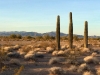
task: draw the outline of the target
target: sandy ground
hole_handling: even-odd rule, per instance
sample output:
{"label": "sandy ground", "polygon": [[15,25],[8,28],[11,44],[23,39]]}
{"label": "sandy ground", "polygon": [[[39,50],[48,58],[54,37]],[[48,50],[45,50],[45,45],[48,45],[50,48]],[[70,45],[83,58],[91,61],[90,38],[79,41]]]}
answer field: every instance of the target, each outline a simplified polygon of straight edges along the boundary
{"label": "sandy ground", "polygon": [[[55,66],[60,67],[61,67],[66,71],[68,69],[69,65],[62,64],[50,65],[48,63],[50,58],[55,57],[53,56],[49,53],[46,53],[44,56],[44,58],[38,58],[36,62],[32,61],[26,61],[23,59],[21,58],[17,58],[20,60],[22,65],[24,65],[24,70],[22,71],[20,75],[49,75],[49,70],[50,68]],[[12,45],[20,44],[21,45],[26,45],[36,43],[35,41],[11,41],[7,42],[5,41],[1,41],[0,44],[3,45],[11,44]],[[17,65],[13,66],[11,64],[9,68],[9,65],[8,68],[2,73],[0,73],[0,75],[14,75],[15,72],[14,71],[15,69],[21,67],[19,66],[15,66]],[[75,72],[69,72],[65,75],[82,75],[82,74]],[[100,65],[93,65],[92,63],[91,69],[93,67],[97,68],[100,67]],[[96,46],[92,47],[93,48],[99,50],[100,50],[100,47],[94,47]],[[67,42],[61,42],[62,45],[67,44]],[[58,57],[61,58],[65,59],[65,57]],[[65,61],[62,61],[62,63],[65,63]],[[99,54],[98,57],[100,60]],[[84,57],[80,57],[80,59],[82,58]],[[36,42],[38,43],[42,42],[40,41],[41,42]]]}

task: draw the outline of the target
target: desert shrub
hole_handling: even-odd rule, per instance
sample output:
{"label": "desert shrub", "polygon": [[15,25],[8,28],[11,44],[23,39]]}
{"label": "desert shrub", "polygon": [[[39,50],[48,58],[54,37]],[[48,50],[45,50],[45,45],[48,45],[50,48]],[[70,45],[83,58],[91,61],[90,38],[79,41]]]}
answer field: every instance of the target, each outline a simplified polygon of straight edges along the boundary
{"label": "desert shrub", "polygon": [[20,45],[16,45],[12,47],[15,51],[16,50],[20,48]]}
{"label": "desert shrub", "polygon": [[65,55],[64,51],[60,50],[59,52],[58,50],[57,56],[65,56]]}
{"label": "desert shrub", "polygon": [[60,63],[61,60],[57,57],[54,57],[50,59],[49,62],[50,65]]}
{"label": "desert shrub", "polygon": [[53,51],[52,54],[53,56],[57,56],[58,52],[59,51]]}
{"label": "desert shrub", "polygon": [[55,40],[55,37],[54,36],[50,36],[50,39]]}
{"label": "desert shrub", "polygon": [[8,55],[6,56],[14,58],[19,58],[20,56],[20,54],[16,52],[10,52],[6,54]]}
{"label": "desert shrub", "polygon": [[95,53],[100,54],[100,51],[99,50],[95,50],[94,48],[93,52],[97,52]]}
{"label": "desert shrub", "polygon": [[36,52],[43,50],[40,48],[35,48],[33,49],[35,53]]}
{"label": "desert shrub", "polygon": [[9,37],[9,38],[14,39],[22,39],[22,36],[19,34],[11,34]]}
{"label": "desert shrub", "polygon": [[55,49],[56,49],[56,45],[57,46],[55,41],[51,41],[51,43],[49,43],[49,46]]}
{"label": "desert shrub", "polygon": [[5,52],[0,48],[0,67],[4,66],[4,65],[3,61],[7,60],[7,57]]}
{"label": "desert shrub", "polygon": [[36,51],[35,56],[39,58],[43,58],[45,54],[44,52],[37,52]]}
{"label": "desert shrub", "polygon": [[76,49],[69,49],[65,51],[64,51],[66,59],[68,59],[65,61],[69,64],[76,64],[77,62],[77,57],[81,56],[80,55],[80,50]]}
{"label": "desert shrub", "polygon": [[54,48],[50,47],[46,47],[47,52],[50,53],[54,51]]}
{"label": "desert shrub", "polygon": [[19,34],[18,34],[15,36],[19,39],[22,39],[22,36]]}
{"label": "desert shrub", "polygon": [[26,54],[34,54],[36,52],[32,50],[31,50]]}
{"label": "desert shrub", "polygon": [[69,59],[67,59],[65,64],[73,64],[75,62],[73,60]]}
{"label": "desert shrub", "polygon": [[21,55],[19,56],[23,56],[27,53],[22,51],[21,51],[17,52]]}
{"label": "desert shrub", "polygon": [[83,48],[82,52],[84,53],[89,52],[90,52],[90,49],[88,48]]}
{"label": "desert shrub", "polygon": [[59,51],[53,51],[52,54],[54,56],[65,56],[65,52],[61,50]]}
{"label": "desert shrub", "polygon": [[90,69],[90,67],[85,63],[84,63],[80,65],[77,71],[80,73],[83,73],[85,71],[89,71]]}
{"label": "desert shrub", "polygon": [[13,38],[17,38],[17,35],[16,34],[12,34],[8,37]]}
{"label": "desert shrub", "polygon": [[52,38],[48,35],[50,34],[45,34],[42,36],[44,40],[50,40]]}
{"label": "desert shrub", "polygon": [[26,54],[24,57],[24,59],[28,61],[28,60],[32,60],[35,61],[36,59],[35,54]]}
{"label": "desert shrub", "polygon": [[79,39],[77,35],[74,35],[73,38],[75,41],[78,41]]}
{"label": "desert shrub", "polygon": [[39,41],[44,39],[43,38],[42,36],[41,36],[36,36],[35,38],[34,36],[35,40]]}
{"label": "desert shrub", "polygon": [[95,57],[91,56],[88,56],[84,58],[84,60],[86,63],[90,63],[99,64],[99,60]]}
{"label": "desert shrub", "polygon": [[32,36],[29,36],[29,35],[24,38],[28,39],[32,39]]}
{"label": "desert shrub", "polygon": [[59,38],[62,40],[68,40],[68,36],[63,36]]}
{"label": "desert shrub", "polygon": [[53,36],[48,35],[50,34],[44,34],[42,37],[44,41],[46,41],[51,40],[49,41],[54,40],[55,40],[55,37]]}
{"label": "desert shrub", "polygon": [[33,49],[31,46],[28,46],[26,45],[21,48],[22,51],[27,53],[28,52]]}
{"label": "desert shrub", "polygon": [[70,64],[75,65],[79,65],[80,63],[76,61],[71,59],[67,59],[65,64]]}
{"label": "desert shrub", "polygon": [[1,68],[0,74],[2,74],[7,68],[8,67],[4,66]]}
{"label": "desert shrub", "polygon": [[92,73],[93,72],[87,71],[82,74],[84,75],[95,75]]}
{"label": "desert shrub", "polygon": [[69,71],[76,72],[78,68],[76,67],[78,66],[72,65],[68,68]]}
{"label": "desert shrub", "polygon": [[66,54],[70,53],[70,49],[65,49],[67,50],[64,50],[65,55]]}
{"label": "desert shrub", "polygon": [[50,75],[64,75],[64,70],[60,67],[52,67],[51,69],[50,67],[49,74]]}
{"label": "desert shrub", "polygon": [[63,50],[67,49],[66,45],[62,45],[64,46],[61,46],[61,50]]}
{"label": "desert shrub", "polygon": [[11,47],[5,47],[3,48],[4,52],[12,52],[13,50],[13,48]]}
{"label": "desert shrub", "polygon": [[39,44],[35,44],[34,47],[35,48],[42,48],[47,49],[45,48],[49,46],[49,42],[47,41],[43,41],[45,42],[40,42]]}
{"label": "desert shrub", "polygon": [[96,74],[99,75],[100,75],[100,68],[98,68]]}
{"label": "desert shrub", "polygon": [[94,52],[90,55],[92,56],[96,56],[97,54],[98,53]]}
{"label": "desert shrub", "polygon": [[19,63],[21,63],[19,59],[11,59],[9,62],[10,65],[15,65],[20,66],[21,64]]}

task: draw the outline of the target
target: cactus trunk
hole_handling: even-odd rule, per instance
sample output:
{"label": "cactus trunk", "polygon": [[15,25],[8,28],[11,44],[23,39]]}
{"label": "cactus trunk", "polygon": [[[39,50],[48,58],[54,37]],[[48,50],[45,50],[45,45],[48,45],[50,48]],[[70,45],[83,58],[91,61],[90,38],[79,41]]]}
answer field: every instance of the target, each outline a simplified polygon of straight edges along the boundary
{"label": "cactus trunk", "polygon": [[56,29],[56,40],[57,46],[57,50],[60,50],[60,16],[58,14],[57,18],[57,22],[56,26],[57,24]]}
{"label": "cactus trunk", "polygon": [[84,32],[84,48],[88,48],[88,23],[89,22],[85,21],[85,25]]}
{"label": "cactus trunk", "polygon": [[73,43],[73,27],[72,16],[72,12],[70,12],[69,17],[70,22],[69,23],[69,33],[68,37],[69,43],[69,48],[72,49]]}

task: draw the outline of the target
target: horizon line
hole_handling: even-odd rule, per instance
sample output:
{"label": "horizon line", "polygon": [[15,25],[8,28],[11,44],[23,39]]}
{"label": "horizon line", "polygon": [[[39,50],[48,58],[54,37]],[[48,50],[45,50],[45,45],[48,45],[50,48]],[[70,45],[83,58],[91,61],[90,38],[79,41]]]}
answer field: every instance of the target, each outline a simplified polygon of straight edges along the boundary
{"label": "horizon line", "polygon": [[[56,31],[43,32],[30,31],[15,31],[11,30],[13,31],[0,31],[1,32],[34,32],[43,34],[43,33],[56,32]],[[94,35],[96,34],[92,35],[87,35],[90,36],[100,36],[100,35]],[[75,35],[80,35],[84,36],[85,35],[79,34],[72,34]],[[69,33],[61,32],[60,33],[68,34]]]}

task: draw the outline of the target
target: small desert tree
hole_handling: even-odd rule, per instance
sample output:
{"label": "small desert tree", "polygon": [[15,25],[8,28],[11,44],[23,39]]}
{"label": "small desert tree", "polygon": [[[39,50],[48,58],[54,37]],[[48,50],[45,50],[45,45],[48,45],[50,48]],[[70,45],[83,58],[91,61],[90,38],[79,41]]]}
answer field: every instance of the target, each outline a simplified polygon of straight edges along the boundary
{"label": "small desert tree", "polygon": [[44,40],[49,40],[50,38],[49,34],[45,34],[42,36]]}
{"label": "small desert tree", "polygon": [[79,39],[77,35],[74,35],[73,38],[75,41],[78,41]]}
{"label": "small desert tree", "polygon": [[16,35],[18,39],[21,39],[23,37],[19,34]]}
{"label": "small desert tree", "polygon": [[16,34],[12,34],[8,37],[13,38],[17,38],[17,35]]}

